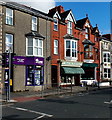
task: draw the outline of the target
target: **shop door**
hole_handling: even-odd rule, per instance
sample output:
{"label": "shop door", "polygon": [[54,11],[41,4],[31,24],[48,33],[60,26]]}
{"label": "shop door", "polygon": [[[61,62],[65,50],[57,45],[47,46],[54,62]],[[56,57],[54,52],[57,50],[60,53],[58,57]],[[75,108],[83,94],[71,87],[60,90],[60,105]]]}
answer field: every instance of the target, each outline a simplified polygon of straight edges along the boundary
{"label": "shop door", "polygon": [[51,68],[52,72],[52,85],[53,87],[57,86],[57,66],[52,66],[52,70]]}

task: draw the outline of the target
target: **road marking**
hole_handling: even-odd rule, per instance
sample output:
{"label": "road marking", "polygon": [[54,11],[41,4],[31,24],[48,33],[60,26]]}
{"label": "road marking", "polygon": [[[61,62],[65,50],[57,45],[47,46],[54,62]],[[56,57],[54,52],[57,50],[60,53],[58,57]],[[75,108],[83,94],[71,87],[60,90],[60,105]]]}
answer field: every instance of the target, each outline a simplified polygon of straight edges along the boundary
{"label": "road marking", "polygon": [[42,118],[46,115],[43,115],[34,119],[32,120],[37,120]]}
{"label": "road marking", "polygon": [[8,107],[19,110],[29,112],[37,114],[42,115],[41,118],[43,116],[52,117],[54,115],[51,115],[44,113],[31,110],[23,108],[16,107],[8,106]]}
{"label": "road marking", "polygon": [[112,104],[112,99],[110,102],[106,102],[106,101],[103,103],[108,104]]}

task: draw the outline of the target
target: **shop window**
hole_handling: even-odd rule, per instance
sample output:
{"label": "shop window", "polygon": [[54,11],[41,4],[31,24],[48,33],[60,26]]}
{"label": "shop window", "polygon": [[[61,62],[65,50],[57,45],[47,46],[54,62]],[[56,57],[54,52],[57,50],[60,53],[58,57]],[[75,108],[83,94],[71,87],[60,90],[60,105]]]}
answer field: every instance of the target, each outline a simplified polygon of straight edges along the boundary
{"label": "shop window", "polygon": [[30,65],[26,67],[26,85],[30,86],[34,86],[43,84],[43,67],[39,66],[34,66]]}
{"label": "shop window", "polygon": [[58,40],[54,40],[54,54],[58,54]]}
{"label": "shop window", "polygon": [[110,62],[110,52],[104,52],[103,55],[103,61],[106,62]]}
{"label": "shop window", "polygon": [[69,21],[67,23],[67,32],[68,34],[72,34],[72,23],[73,22]]}
{"label": "shop window", "polygon": [[93,59],[93,46],[92,45],[84,44],[84,58],[87,59]]}
{"label": "shop window", "polygon": [[66,56],[65,57],[77,58],[77,41],[73,40],[66,40]]}
{"label": "shop window", "polygon": [[110,69],[108,69],[104,68],[104,77],[105,79],[108,78],[106,79],[110,78]]}
{"label": "shop window", "polygon": [[31,38],[27,38],[26,46],[27,46],[26,52],[28,52],[25,54],[29,55],[33,56],[31,55],[43,57],[43,40],[38,38],[33,38],[29,37]]}
{"label": "shop window", "polygon": [[94,68],[90,67],[85,68],[87,67],[82,68],[84,69],[85,73],[86,74],[82,74],[81,77],[82,80],[94,80],[95,78],[95,72]]}
{"label": "shop window", "polygon": [[11,25],[13,25],[13,10],[8,8],[6,8],[6,24]]}
{"label": "shop window", "polygon": [[54,30],[57,31],[58,31],[58,19],[56,18],[54,18]]}
{"label": "shop window", "polygon": [[33,16],[32,17],[32,29],[33,31],[37,31],[37,17]]}
{"label": "shop window", "polygon": [[13,52],[13,34],[6,34],[5,39],[5,52],[9,52],[10,49],[10,52]]}

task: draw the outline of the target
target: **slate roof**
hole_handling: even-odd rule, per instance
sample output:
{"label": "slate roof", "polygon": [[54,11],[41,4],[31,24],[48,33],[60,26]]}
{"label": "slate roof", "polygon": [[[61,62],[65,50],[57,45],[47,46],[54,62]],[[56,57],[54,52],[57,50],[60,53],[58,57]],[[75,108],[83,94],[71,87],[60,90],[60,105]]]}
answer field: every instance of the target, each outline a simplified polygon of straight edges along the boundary
{"label": "slate roof", "polygon": [[14,2],[7,2],[3,3],[0,3],[3,5],[13,9],[19,10],[23,12],[25,12],[29,14],[34,15],[38,17],[44,18],[45,19],[52,20],[52,18],[48,16],[49,15],[45,13],[35,9],[21,4]]}
{"label": "slate roof", "polygon": [[45,39],[46,38],[42,35],[36,32],[33,32],[33,31],[24,35],[27,37],[29,36],[30,37],[37,37]]}
{"label": "slate roof", "polygon": [[52,11],[48,13],[48,16],[53,18],[53,17],[56,12],[57,11]]}
{"label": "slate roof", "polygon": [[65,40],[66,39],[70,39],[79,40],[79,39],[74,37],[73,35],[68,34],[64,35]]}
{"label": "slate roof", "polygon": [[85,39],[81,42],[84,44],[87,44],[94,45],[96,44],[91,41],[87,39]]}
{"label": "slate roof", "polygon": [[105,34],[101,36],[104,37],[108,39],[109,40],[111,40],[112,35],[110,34]]}
{"label": "slate roof", "polygon": [[76,27],[83,29],[83,27],[85,23],[88,18],[88,17],[81,19],[76,21],[77,25],[76,23]]}
{"label": "slate roof", "polygon": [[92,30],[92,34],[96,34],[96,30],[98,30],[97,34],[99,37],[99,31],[98,27],[94,27]]}
{"label": "slate roof", "polygon": [[62,22],[63,21],[64,22],[69,13],[70,13],[71,9],[69,10],[68,10],[60,14]]}

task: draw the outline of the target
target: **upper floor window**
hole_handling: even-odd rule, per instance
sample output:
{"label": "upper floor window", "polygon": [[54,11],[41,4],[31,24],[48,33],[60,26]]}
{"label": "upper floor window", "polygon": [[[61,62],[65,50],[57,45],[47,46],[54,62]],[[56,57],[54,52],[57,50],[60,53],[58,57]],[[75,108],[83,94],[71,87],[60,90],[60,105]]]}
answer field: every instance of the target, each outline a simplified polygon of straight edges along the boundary
{"label": "upper floor window", "polygon": [[109,46],[108,42],[104,42],[103,44],[103,48],[106,49],[110,48],[109,47]]}
{"label": "upper floor window", "polygon": [[58,19],[56,18],[54,18],[54,30],[58,31]]}
{"label": "upper floor window", "polygon": [[87,59],[93,59],[93,46],[92,45],[84,44],[84,58]]}
{"label": "upper floor window", "polygon": [[77,56],[77,41],[73,40],[66,40],[66,44],[65,47],[66,45],[66,50],[65,57],[67,57],[76,58]]}
{"label": "upper floor window", "polygon": [[95,41],[98,42],[98,37],[95,37]]}
{"label": "upper floor window", "polygon": [[104,52],[103,55],[103,61],[106,62],[110,62],[110,52]]}
{"label": "upper floor window", "polygon": [[89,39],[89,28],[86,27],[85,30],[85,38],[88,39]]}
{"label": "upper floor window", "polygon": [[27,38],[26,47],[27,45],[26,49],[26,53],[27,55],[31,55],[43,57],[43,40],[38,38],[33,38],[29,37],[31,38]]}
{"label": "upper floor window", "polygon": [[67,26],[67,32],[68,34],[72,34],[72,22],[70,21],[68,21]]}
{"label": "upper floor window", "polygon": [[13,25],[13,10],[8,8],[6,8],[6,24],[11,25]]}
{"label": "upper floor window", "polygon": [[54,40],[54,54],[58,54],[58,40]]}
{"label": "upper floor window", "polygon": [[104,77],[105,79],[110,78],[111,73],[110,70],[111,69],[104,68]]}
{"label": "upper floor window", "polygon": [[11,51],[9,52],[13,52],[13,34],[6,34],[5,39],[5,51],[7,52]]}
{"label": "upper floor window", "polygon": [[33,16],[32,17],[32,29],[33,31],[37,31],[37,17]]}

